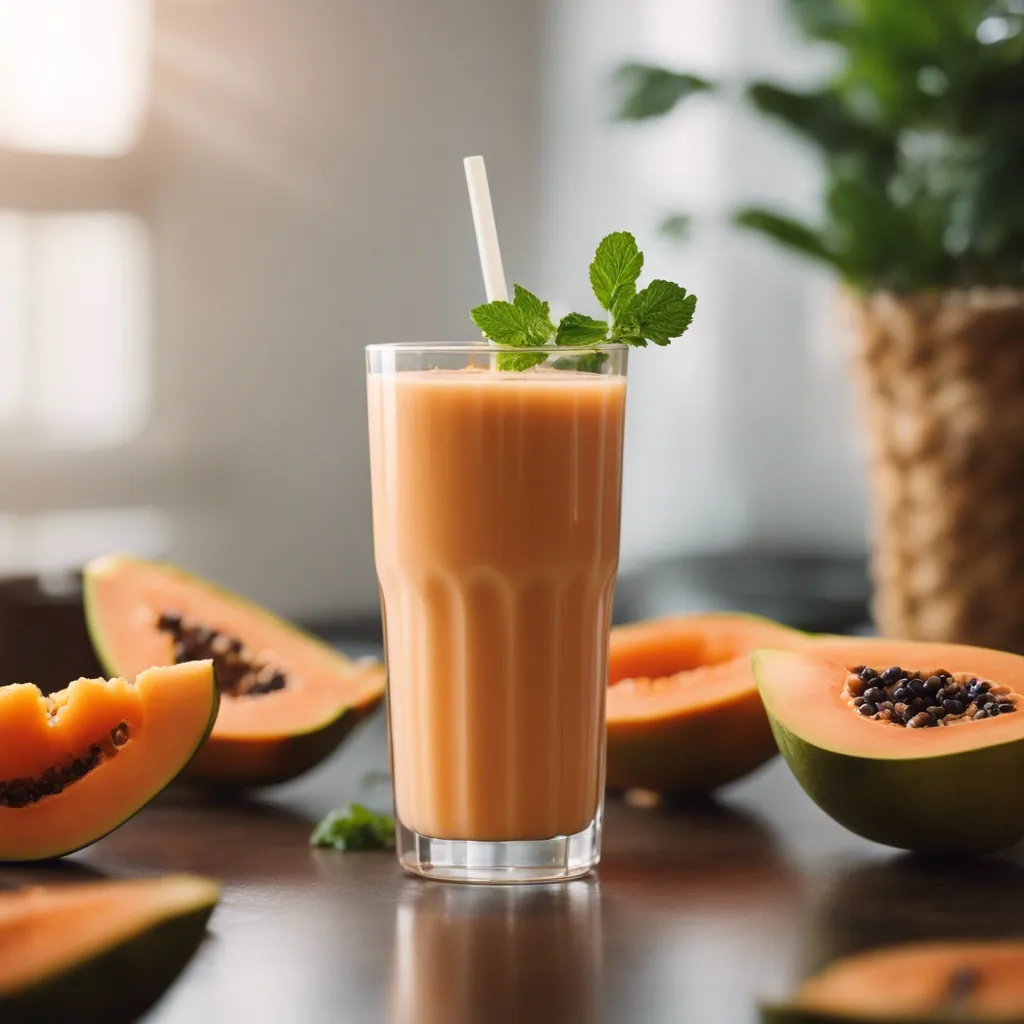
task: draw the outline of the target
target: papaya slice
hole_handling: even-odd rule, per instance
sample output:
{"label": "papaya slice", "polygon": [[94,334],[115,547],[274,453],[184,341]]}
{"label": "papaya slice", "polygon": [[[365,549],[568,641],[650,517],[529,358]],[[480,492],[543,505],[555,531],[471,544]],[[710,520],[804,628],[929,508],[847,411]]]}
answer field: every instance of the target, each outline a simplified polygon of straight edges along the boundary
{"label": "papaya slice", "polygon": [[670,617],[613,628],[611,636],[607,717],[607,783],[616,788],[641,788],[687,796],[706,794],[755,770],[778,752],[750,668],[750,652],[759,646],[800,647],[810,642],[808,636],[766,619],[742,614],[697,614]]}
{"label": "papaya slice", "polygon": [[758,650],[752,657],[754,675],[781,753],[806,793],[827,813],[850,830],[876,842],[922,853],[949,854],[985,853],[1008,847],[1024,837],[1024,790],[1010,782],[1024,771],[1024,708],[1017,710],[1024,683],[1024,656],[959,645],[839,638],[820,640],[804,652]]}
{"label": "papaya slice", "polygon": [[790,1002],[763,1007],[762,1016],[765,1024],[922,1024],[945,1021],[998,1022],[1002,1024],[1024,1024],[1024,942],[929,942],[873,951],[841,959],[802,984]]}
{"label": "papaya slice", "polygon": [[119,826],[152,799],[184,768],[208,735],[215,719],[219,698],[211,661],[147,670],[131,684],[124,679],[77,679],[64,690],[46,697],[33,684],[13,684],[0,688],[0,861],[40,860],[64,855],[89,844]]}
{"label": "papaya slice", "polygon": [[48,887],[0,893],[0,1008],[0,1020],[26,1022],[74,1021],[78,1024],[111,1024],[133,1021],[153,1004],[186,965],[204,935],[206,923],[219,897],[219,886],[211,880],[188,876],[170,876],[158,879],[104,882]]}
{"label": "papaya slice", "polygon": [[85,608],[90,633],[100,661],[108,670],[131,678],[152,665],[167,665],[199,656],[213,659],[222,695],[219,714],[210,738],[189,767],[188,776],[226,786],[259,786],[283,782],[307,771],[336,749],[352,728],[380,703],[384,690],[384,672],[379,662],[353,661],[323,642],[290,625],[260,607],[174,567],[125,556],[107,556],[91,562],[84,571]]}

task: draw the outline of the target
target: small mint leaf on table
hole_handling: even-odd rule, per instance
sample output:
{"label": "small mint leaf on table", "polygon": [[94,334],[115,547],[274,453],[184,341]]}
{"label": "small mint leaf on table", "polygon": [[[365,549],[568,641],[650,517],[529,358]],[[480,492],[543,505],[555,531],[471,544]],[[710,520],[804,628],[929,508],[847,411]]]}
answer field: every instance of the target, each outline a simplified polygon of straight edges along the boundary
{"label": "small mint leaf on table", "polygon": [[558,326],[555,341],[558,346],[584,346],[598,344],[607,340],[609,326],[606,321],[594,319],[584,314],[576,313],[571,313],[562,318]]}
{"label": "small mint leaf on table", "polygon": [[604,309],[614,310],[613,302],[619,289],[631,286],[635,288],[635,283],[643,269],[644,259],[632,234],[628,232],[618,232],[607,235],[600,243],[589,269],[590,281],[595,295]]}
{"label": "small mint leaf on table", "polygon": [[696,296],[687,292],[685,288],[672,282],[656,279],[636,295],[617,320],[615,327],[615,338],[643,348],[647,341],[663,346],[685,333],[693,319],[696,303]]}
{"label": "small mint leaf on table", "polygon": [[310,838],[310,846],[324,847],[346,852],[385,849],[393,849],[395,845],[395,822],[390,816],[376,813],[354,802],[347,807],[329,812],[316,827]]}

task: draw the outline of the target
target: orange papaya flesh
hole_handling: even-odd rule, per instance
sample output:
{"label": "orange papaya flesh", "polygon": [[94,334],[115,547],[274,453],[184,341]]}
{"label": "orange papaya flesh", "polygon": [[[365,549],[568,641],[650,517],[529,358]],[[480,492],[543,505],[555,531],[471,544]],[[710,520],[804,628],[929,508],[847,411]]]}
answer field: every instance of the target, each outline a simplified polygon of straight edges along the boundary
{"label": "orange papaya flesh", "polygon": [[803,983],[789,1002],[762,1007],[762,1018],[765,1024],[925,1024],[942,1021],[998,1022],[1002,1024],[1024,1023],[1024,942],[959,941],[921,943],[872,951],[841,959]]}
{"label": "orange papaya flesh", "polygon": [[1024,693],[1024,658],[1010,653],[956,645],[874,639],[826,638],[801,652],[765,650],[752,655],[753,671],[780,751],[805,791],[826,813],[855,833],[884,844],[921,853],[942,854],[979,854],[1005,848],[1024,838],[1024,794],[1019,787],[992,785],[993,780],[1019,778],[1024,769],[1024,710],[980,719],[956,714],[932,727],[911,728],[860,714],[847,693],[851,668],[864,665],[879,669],[897,665],[906,673],[946,671],[954,677],[979,678],[999,685],[1014,700]]}
{"label": "orange papaya flesh", "polygon": [[740,614],[702,614],[676,616],[617,627],[611,631],[608,706],[607,783],[615,788],[641,788],[692,796],[706,794],[753,771],[776,753],[776,746],[750,670],[749,653],[760,646],[798,647],[810,642],[806,635],[765,619]]}
{"label": "orange papaya flesh", "polygon": [[219,697],[211,661],[147,670],[132,684],[123,679],[80,679],[47,698],[33,684],[13,684],[0,688],[0,861],[39,860],[71,853],[113,830],[145,805],[182,770],[206,738],[216,715]]}
{"label": "orange papaya flesh", "polygon": [[85,603],[90,632],[102,665],[130,678],[151,665],[172,664],[176,658],[194,656],[197,650],[212,657],[224,682],[220,712],[210,738],[188,770],[189,777],[226,786],[253,786],[279,783],[305,772],[331,753],[357,724],[382,701],[385,671],[378,661],[353,661],[332,647],[245,600],[174,567],[123,556],[105,556],[85,568]]}
{"label": "orange papaya flesh", "polygon": [[188,876],[168,876],[161,878],[31,888],[0,894],[0,1012],[0,1019],[14,1021],[75,1021],[84,1024],[111,1024],[135,1020],[152,1005],[189,960],[203,936],[206,922],[219,896],[219,886],[210,880]]}

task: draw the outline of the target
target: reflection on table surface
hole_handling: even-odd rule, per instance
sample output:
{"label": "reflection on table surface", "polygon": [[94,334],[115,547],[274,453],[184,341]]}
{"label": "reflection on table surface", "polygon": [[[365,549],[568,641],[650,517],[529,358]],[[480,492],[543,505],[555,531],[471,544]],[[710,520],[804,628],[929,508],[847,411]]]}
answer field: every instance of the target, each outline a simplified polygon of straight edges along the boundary
{"label": "reflection on table surface", "polygon": [[454,1024],[563,1021],[595,1019],[601,975],[602,931],[600,884],[596,879],[563,884],[520,887],[455,886],[411,881],[404,886],[395,913],[395,939],[389,1013],[389,1024]]}
{"label": "reflection on table surface", "polygon": [[0,868],[0,887],[186,870],[224,880],[224,895],[197,958],[143,1024],[203,1024],[235,1020],[251,1024],[335,1024],[340,1021],[404,1024],[504,1023],[635,1024],[756,1024],[758,999],[784,996],[802,976],[849,952],[925,937],[1024,936],[1024,874],[1019,851],[982,859],[968,872],[962,863],[923,862],[857,838],[833,823],[808,800],[779,761],[703,806],[632,806],[620,797],[607,801],[603,863],[595,877],[561,886],[461,887],[406,877],[390,853],[340,854],[307,846],[312,823],[327,810],[356,797],[378,804],[388,796],[376,773],[388,765],[383,722],[378,718],[356,733],[342,754],[304,780],[251,796],[221,797],[177,787],[104,840],[57,865]]}

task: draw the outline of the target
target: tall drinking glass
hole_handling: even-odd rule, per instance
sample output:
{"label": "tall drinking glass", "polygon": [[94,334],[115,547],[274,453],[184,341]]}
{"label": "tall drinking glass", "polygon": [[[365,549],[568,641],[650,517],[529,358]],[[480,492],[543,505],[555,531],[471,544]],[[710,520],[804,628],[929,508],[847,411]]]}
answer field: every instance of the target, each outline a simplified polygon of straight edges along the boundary
{"label": "tall drinking glass", "polygon": [[496,369],[495,354],[506,350],[484,343],[370,346],[366,349],[375,555],[385,627],[389,729],[399,856],[404,868],[429,877],[470,882],[521,882],[566,879],[586,874],[599,860],[604,770],[608,637],[618,559],[627,350],[623,345],[591,350],[544,347],[529,352],[548,357],[544,364],[521,371]]}

